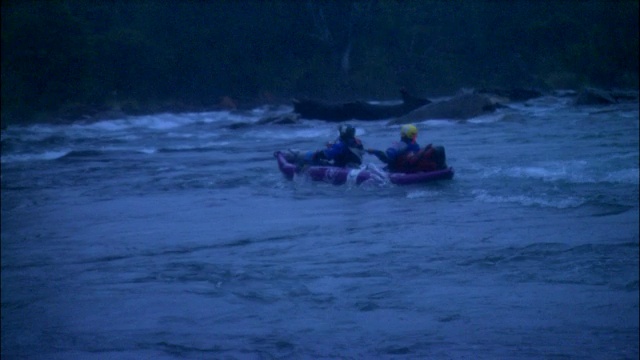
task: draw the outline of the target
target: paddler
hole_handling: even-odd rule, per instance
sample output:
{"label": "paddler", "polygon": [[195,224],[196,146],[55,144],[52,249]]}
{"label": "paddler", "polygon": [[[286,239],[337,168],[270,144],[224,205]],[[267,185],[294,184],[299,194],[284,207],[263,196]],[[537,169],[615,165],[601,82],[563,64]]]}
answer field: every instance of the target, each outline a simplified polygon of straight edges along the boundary
{"label": "paddler", "polygon": [[339,126],[339,136],[334,142],[328,143],[326,149],[315,151],[310,151],[305,154],[304,163],[310,165],[327,165],[339,167],[359,167],[362,163],[362,156],[364,153],[364,148],[360,139],[355,136],[356,130],[353,126],[347,124]]}

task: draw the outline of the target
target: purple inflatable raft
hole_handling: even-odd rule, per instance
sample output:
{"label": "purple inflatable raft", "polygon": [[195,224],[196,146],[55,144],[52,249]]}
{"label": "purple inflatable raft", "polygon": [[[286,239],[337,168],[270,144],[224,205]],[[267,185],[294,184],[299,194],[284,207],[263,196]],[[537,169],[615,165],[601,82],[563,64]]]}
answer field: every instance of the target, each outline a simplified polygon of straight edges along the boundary
{"label": "purple inflatable raft", "polygon": [[339,185],[349,182],[351,183],[360,184],[368,180],[383,182],[388,182],[399,185],[406,185],[424,183],[440,180],[445,180],[452,179],[454,175],[454,170],[451,166],[445,169],[427,172],[405,173],[389,173],[373,169],[356,169],[327,166],[309,166],[299,169],[294,163],[290,163],[287,159],[284,152],[276,151],[273,156],[277,159],[279,169],[287,179],[292,180],[295,175],[307,176],[314,181],[321,181]]}

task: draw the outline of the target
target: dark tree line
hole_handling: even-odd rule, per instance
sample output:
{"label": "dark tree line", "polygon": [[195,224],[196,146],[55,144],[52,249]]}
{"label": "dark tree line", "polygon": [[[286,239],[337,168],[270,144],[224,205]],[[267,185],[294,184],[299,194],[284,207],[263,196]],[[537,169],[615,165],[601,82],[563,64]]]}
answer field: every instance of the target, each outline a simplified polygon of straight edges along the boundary
{"label": "dark tree line", "polygon": [[579,88],[585,86],[638,88],[638,0],[542,1],[442,1],[414,0],[308,1],[281,0],[191,1],[107,1],[54,0],[48,1],[9,0],[2,3],[2,122],[95,111],[121,109],[129,113],[214,107],[222,96],[229,96],[242,105],[302,95],[330,100],[362,98],[398,98],[398,89],[403,86],[420,95],[448,94],[462,87],[486,87]]}

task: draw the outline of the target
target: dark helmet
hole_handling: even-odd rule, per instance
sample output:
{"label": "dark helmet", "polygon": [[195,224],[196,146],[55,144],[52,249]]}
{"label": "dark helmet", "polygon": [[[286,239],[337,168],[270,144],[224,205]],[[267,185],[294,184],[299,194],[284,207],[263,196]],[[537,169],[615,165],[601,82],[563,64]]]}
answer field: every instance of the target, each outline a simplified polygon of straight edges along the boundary
{"label": "dark helmet", "polygon": [[342,139],[351,139],[355,137],[355,133],[356,131],[354,127],[350,125],[346,124],[348,125],[341,125],[339,128],[339,132],[341,140]]}

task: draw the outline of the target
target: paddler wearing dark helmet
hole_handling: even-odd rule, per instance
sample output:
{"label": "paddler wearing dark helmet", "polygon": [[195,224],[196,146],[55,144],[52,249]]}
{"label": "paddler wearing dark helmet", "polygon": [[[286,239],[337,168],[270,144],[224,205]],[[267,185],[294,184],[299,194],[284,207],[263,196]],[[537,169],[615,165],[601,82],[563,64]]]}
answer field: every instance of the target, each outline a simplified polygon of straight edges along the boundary
{"label": "paddler wearing dark helmet", "polygon": [[364,150],[361,140],[356,137],[356,129],[351,125],[345,124],[338,127],[339,134],[338,138],[333,142],[327,144],[327,148],[320,150],[307,152],[305,156],[305,163],[315,165],[328,165],[340,167],[359,167],[362,163],[362,157]]}

